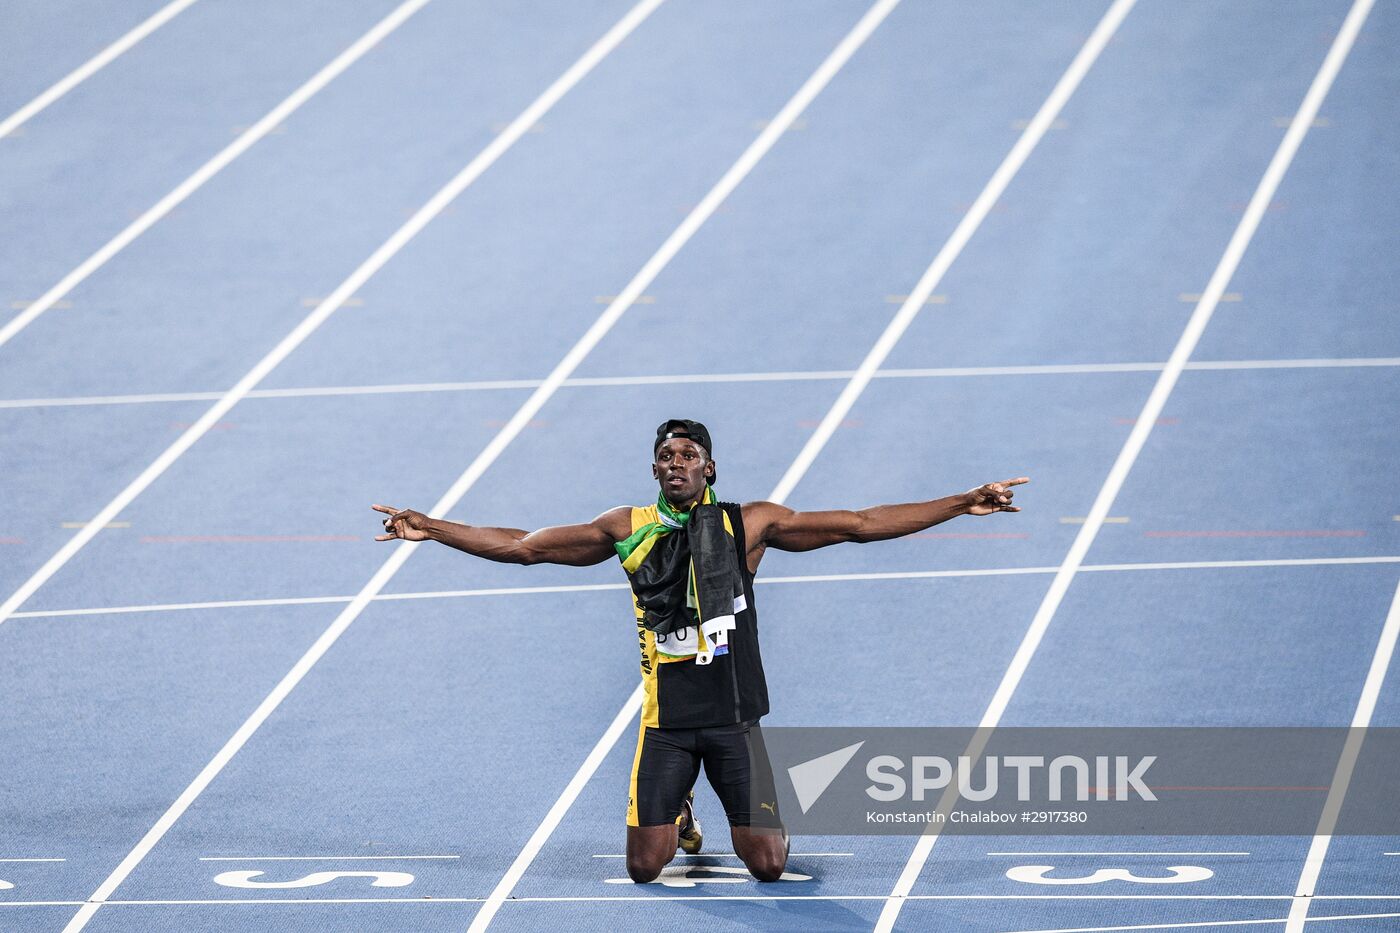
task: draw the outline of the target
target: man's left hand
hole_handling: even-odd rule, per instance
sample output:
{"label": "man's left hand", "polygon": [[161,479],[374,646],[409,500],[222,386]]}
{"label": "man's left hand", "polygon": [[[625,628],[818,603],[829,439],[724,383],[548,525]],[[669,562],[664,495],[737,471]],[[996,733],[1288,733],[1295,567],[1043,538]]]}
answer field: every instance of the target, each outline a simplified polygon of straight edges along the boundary
{"label": "man's left hand", "polygon": [[968,504],[967,513],[973,515],[986,515],[1001,511],[1010,512],[1019,512],[1021,508],[1011,505],[1014,493],[1011,487],[1029,482],[1029,477],[1021,477],[1000,482],[987,484],[967,492]]}

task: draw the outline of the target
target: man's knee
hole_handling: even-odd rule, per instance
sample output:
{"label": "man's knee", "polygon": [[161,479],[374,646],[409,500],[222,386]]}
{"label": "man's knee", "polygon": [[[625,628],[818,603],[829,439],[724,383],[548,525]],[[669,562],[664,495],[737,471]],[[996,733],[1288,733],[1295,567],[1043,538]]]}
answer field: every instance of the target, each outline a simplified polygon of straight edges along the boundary
{"label": "man's knee", "polygon": [[629,855],[627,859],[627,871],[631,880],[637,883],[647,883],[656,879],[660,874],[666,863],[660,859],[637,855]]}
{"label": "man's knee", "polygon": [[786,854],[780,851],[776,852],[766,851],[751,855],[746,861],[746,866],[755,879],[761,882],[774,882],[780,880],[785,868]]}
{"label": "man's knee", "polygon": [[645,883],[655,880],[674,856],[677,846],[676,826],[669,824],[655,826],[635,827],[629,826],[627,831],[626,860],[628,875],[634,882]]}

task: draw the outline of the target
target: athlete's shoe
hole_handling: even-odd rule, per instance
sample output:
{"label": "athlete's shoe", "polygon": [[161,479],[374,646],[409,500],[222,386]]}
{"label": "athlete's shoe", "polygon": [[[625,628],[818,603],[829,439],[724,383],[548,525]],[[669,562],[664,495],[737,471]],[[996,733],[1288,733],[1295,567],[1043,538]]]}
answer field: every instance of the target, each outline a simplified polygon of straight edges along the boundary
{"label": "athlete's shoe", "polygon": [[702,828],[694,813],[693,804],[693,790],[684,802],[681,816],[677,819],[678,829],[678,841],[680,850],[689,855],[695,855],[700,853],[703,842]]}

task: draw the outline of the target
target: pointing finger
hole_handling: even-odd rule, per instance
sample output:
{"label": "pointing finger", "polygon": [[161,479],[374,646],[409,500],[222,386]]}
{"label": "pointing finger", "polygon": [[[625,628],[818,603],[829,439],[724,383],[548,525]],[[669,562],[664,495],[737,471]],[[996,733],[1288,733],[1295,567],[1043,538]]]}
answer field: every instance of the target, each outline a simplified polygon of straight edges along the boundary
{"label": "pointing finger", "polygon": [[385,535],[379,535],[374,538],[375,541],[387,541],[392,540],[398,536],[394,534],[387,534]]}
{"label": "pointing finger", "polygon": [[1024,484],[1030,481],[1030,477],[1019,477],[1017,478],[1003,481],[1002,485],[1010,486]]}
{"label": "pointing finger", "polygon": [[373,504],[371,509],[392,515],[396,514],[399,510],[389,506],[377,504]]}

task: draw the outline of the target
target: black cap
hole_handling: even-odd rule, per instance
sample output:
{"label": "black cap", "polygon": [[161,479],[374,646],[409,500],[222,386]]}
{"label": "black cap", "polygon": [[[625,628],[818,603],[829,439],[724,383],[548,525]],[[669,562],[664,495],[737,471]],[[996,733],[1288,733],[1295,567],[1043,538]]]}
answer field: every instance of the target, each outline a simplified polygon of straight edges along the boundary
{"label": "black cap", "polygon": [[710,435],[706,427],[700,422],[684,419],[671,419],[658,426],[653,449],[654,456],[664,442],[669,439],[674,438],[690,439],[705,449],[708,455],[712,458],[713,454]]}
{"label": "black cap", "polygon": [[[710,435],[707,428],[700,422],[684,419],[670,419],[658,426],[653,451],[654,458],[662,443],[673,438],[689,439],[704,448],[708,457],[713,461],[713,454]],[[714,485],[716,477],[713,473],[706,480],[709,485]]]}

